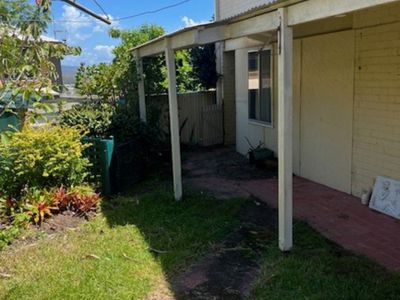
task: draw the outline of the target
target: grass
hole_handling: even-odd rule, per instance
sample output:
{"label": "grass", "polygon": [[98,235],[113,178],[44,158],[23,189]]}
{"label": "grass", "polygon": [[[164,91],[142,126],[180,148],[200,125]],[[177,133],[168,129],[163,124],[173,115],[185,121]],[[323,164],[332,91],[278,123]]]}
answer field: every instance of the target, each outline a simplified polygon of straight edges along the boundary
{"label": "grass", "polygon": [[[154,291],[168,289],[171,278],[215,248],[214,244],[221,240],[238,225],[237,213],[245,201],[240,199],[229,201],[217,201],[198,194],[189,195],[182,203],[175,202],[171,194],[162,188],[139,197],[129,196],[117,198],[111,201],[104,201],[100,215],[77,230],[39,240],[36,244],[16,249],[11,248],[0,254],[0,274],[9,274],[11,278],[0,278],[0,299],[142,299]],[[398,299],[400,294],[400,274],[390,272],[365,258],[354,255],[333,244],[302,222],[294,222],[295,247],[291,253],[283,254],[277,248],[277,237],[267,244],[263,255],[259,257],[262,269],[248,300],[281,299]]]}
{"label": "grass", "polygon": [[51,238],[42,239],[34,245],[4,252],[0,257],[0,273],[12,275],[7,279],[0,279],[0,299],[141,299],[155,289],[167,283],[168,278],[207,252],[214,243],[221,239],[237,225],[235,216],[243,201],[237,200],[230,202],[218,202],[200,195],[188,196],[181,204],[173,201],[172,195],[164,190],[157,190],[140,197],[121,197],[109,202],[105,201],[102,208],[102,214],[78,230]]}
{"label": "grass", "polygon": [[262,259],[262,270],[250,300],[272,299],[380,299],[400,299],[400,274],[388,271],[372,262],[366,258],[354,255],[333,244],[302,222],[296,222],[294,228],[295,246],[292,252],[283,255],[276,247],[277,240],[268,246]]}

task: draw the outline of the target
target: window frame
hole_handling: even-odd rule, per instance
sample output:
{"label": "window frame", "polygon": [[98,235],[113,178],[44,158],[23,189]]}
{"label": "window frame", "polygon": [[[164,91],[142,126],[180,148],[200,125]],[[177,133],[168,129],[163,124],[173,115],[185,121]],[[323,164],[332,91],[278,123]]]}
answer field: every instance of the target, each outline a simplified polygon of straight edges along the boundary
{"label": "window frame", "polygon": [[[274,54],[272,45],[261,49],[252,49],[247,52],[247,93],[248,113],[247,117],[248,119],[248,123],[253,125],[257,125],[269,128],[274,128],[274,58],[273,60]],[[271,122],[268,122],[251,118],[250,119],[249,113],[250,115],[249,108],[250,100],[249,93],[250,89],[249,88],[250,75],[249,66],[249,55],[252,53],[258,53],[259,78],[259,82],[258,95],[260,99],[262,82],[261,79],[261,57],[260,53],[263,51],[267,51],[270,50],[270,63],[271,79],[270,77],[271,85],[271,102],[270,106],[271,112]]]}

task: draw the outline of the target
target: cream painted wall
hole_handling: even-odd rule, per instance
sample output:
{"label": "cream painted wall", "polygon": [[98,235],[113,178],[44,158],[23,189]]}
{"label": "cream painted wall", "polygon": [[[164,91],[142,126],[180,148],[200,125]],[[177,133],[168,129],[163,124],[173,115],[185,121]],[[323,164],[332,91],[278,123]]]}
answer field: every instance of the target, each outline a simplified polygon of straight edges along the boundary
{"label": "cream painted wall", "polygon": [[260,141],[264,143],[264,136],[263,127],[249,124],[248,117],[248,84],[247,80],[248,76],[247,72],[248,66],[248,51],[251,49],[241,49],[235,51],[235,62],[236,66],[235,70],[236,74],[236,127],[236,146],[239,153],[246,155],[249,149],[248,143],[246,139],[247,138],[253,146],[257,146]]}
{"label": "cream painted wall", "polygon": [[272,136],[270,137],[268,133],[274,133],[275,130],[267,127],[263,125],[259,125],[249,121],[248,116],[248,72],[247,74],[248,66],[248,52],[251,51],[258,50],[255,48],[249,48],[245,49],[240,49],[235,51],[236,73],[236,102],[237,110],[236,115],[237,133],[236,137],[237,141],[236,145],[238,152],[244,155],[248,152],[249,148],[248,139],[253,146],[257,146],[261,142],[269,149],[276,151],[276,139]]}
{"label": "cream painted wall", "polygon": [[[359,196],[362,190],[371,188],[376,177],[381,175],[400,180],[400,81],[399,77],[400,63],[400,3],[391,4],[355,13],[339,20],[323,21],[322,34],[316,32],[317,24],[295,28],[296,39],[294,45],[294,174],[305,176],[330,186]],[[243,154],[247,154],[248,146],[244,138],[249,137],[255,145],[261,139],[269,149],[277,151],[277,128],[267,128],[260,126],[249,125],[248,119],[247,86],[247,53],[250,49],[236,50],[236,105],[237,151]],[[347,78],[348,84],[343,84],[344,88],[323,83],[325,88],[318,83],[314,84],[316,91],[306,91],[313,87],[304,87],[304,76],[301,72],[304,55],[309,55],[309,61],[320,60],[325,52],[333,51],[335,44],[338,52],[334,53],[329,65],[325,65],[325,70],[332,69],[331,80]],[[308,123],[304,129],[305,108],[314,112],[313,116],[319,116],[327,122],[328,133],[336,127],[336,140],[342,136],[342,142],[336,143],[326,155],[313,156],[312,131],[305,135],[303,130],[314,127]],[[340,108],[333,106],[335,100],[348,110],[331,119]],[[304,102],[304,97],[315,97],[316,94],[325,95],[319,104],[316,100]],[[314,80],[317,81],[326,74],[315,66]],[[348,68],[351,62],[353,58],[355,67],[351,77]],[[274,126],[276,123],[276,95],[274,95]],[[352,135],[351,141],[350,160],[349,157],[349,139]],[[339,52],[347,49],[344,59]],[[315,158],[324,163],[317,167]],[[344,158],[334,153],[344,151]],[[309,156],[305,159],[300,159],[300,153]],[[330,28],[339,33],[329,35]],[[327,170],[317,170],[325,164]],[[334,124],[338,120],[343,120],[343,124]],[[314,35],[308,39],[303,36]],[[313,75],[313,70],[309,70],[309,74]],[[324,143],[329,146],[329,140]],[[324,172],[323,176],[317,176]]]}
{"label": "cream painted wall", "polygon": [[303,39],[302,44],[301,98],[301,164],[300,175],[315,182],[330,186],[338,190],[351,193],[352,124],[353,116],[353,87],[354,65],[354,34],[352,30],[338,33],[321,35],[309,38]]}
{"label": "cream painted wall", "polygon": [[[248,152],[249,148],[246,137],[250,140],[251,144],[256,147],[261,141],[267,149],[273,150],[277,154],[277,110],[278,106],[277,99],[277,72],[276,68],[277,64],[276,44],[272,45],[274,59],[273,60],[273,72],[274,76],[273,81],[273,127],[248,121],[248,85],[247,81],[248,77],[247,71],[248,67],[248,52],[260,49],[252,47],[243,49],[235,50],[236,76],[236,143],[237,151],[244,155]],[[297,39],[294,43],[294,89],[293,93],[294,97],[294,105],[293,126],[294,140],[293,144],[294,150],[293,154],[294,168],[294,173],[299,175],[300,171],[300,82],[301,48],[301,41]]]}

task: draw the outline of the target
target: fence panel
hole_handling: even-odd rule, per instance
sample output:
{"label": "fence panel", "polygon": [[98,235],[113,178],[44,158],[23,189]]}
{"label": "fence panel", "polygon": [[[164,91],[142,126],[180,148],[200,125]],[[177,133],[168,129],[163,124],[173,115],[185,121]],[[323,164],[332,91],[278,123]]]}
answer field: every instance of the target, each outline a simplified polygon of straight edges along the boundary
{"label": "fence panel", "polygon": [[214,145],[223,144],[223,109],[222,105],[215,104],[213,105],[204,106],[201,113],[202,119],[202,133],[201,146],[210,146]]}
{"label": "fence panel", "polygon": [[[216,104],[216,95],[215,91],[207,91],[203,92],[198,92],[179,94],[178,97],[179,117],[181,128],[181,142],[184,144],[198,144],[202,145],[204,139],[210,143],[215,137],[209,137],[208,134],[212,132],[204,129],[204,124],[203,111],[204,107],[212,106]],[[161,119],[162,127],[165,132],[169,132],[168,95],[155,95],[157,96],[152,96],[147,99],[147,104],[154,106],[161,110]]]}

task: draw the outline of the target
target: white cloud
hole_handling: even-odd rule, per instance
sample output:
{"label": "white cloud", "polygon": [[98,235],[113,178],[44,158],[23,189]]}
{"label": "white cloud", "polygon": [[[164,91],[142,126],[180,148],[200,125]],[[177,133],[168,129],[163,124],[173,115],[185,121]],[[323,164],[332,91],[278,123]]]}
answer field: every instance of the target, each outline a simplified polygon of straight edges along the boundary
{"label": "white cloud", "polygon": [[120,28],[120,23],[111,15],[102,15],[102,17],[107,18],[112,22],[110,26],[101,21],[87,15],[75,8],[67,5],[63,5],[62,20],[62,26],[64,30],[67,34],[67,43],[74,45],[79,44],[79,42],[90,38],[93,34],[102,33],[107,33],[108,29],[112,27],[115,28]]}
{"label": "white cloud", "polygon": [[114,17],[111,15],[100,15],[104,18],[108,18],[111,22],[111,25],[109,25],[99,20],[96,20],[95,18],[95,25],[93,29],[94,34],[95,33],[106,32],[110,29],[108,28],[119,28],[120,26],[120,24],[118,20],[114,20]]}
{"label": "white cloud", "polygon": [[62,16],[64,27],[69,31],[74,32],[79,30],[82,28],[86,28],[91,26],[92,24],[92,19],[88,16],[81,12],[77,9],[71,6],[65,5],[63,5],[63,11]]}
{"label": "white cloud", "polygon": [[67,5],[63,5],[62,10],[63,8],[60,25],[66,34],[66,43],[73,46],[82,46],[82,51],[80,56],[67,56],[63,61],[63,65],[78,65],[82,62],[89,65],[104,62],[111,62],[114,57],[112,53],[114,46],[101,44],[93,46],[87,46],[86,40],[93,39],[98,40],[98,36],[103,38],[107,33],[110,27],[120,28],[120,23],[110,15],[107,16],[101,15],[110,19],[112,24],[108,25],[101,21],[87,15],[72,6]]}
{"label": "white cloud", "polygon": [[207,21],[201,21],[197,22],[190,18],[186,16],[185,16],[181,19],[182,21],[185,25],[185,27],[190,27],[202,24],[207,23]]}
{"label": "white cloud", "polygon": [[110,45],[97,45],[93,47],[83,48],[80,56],[68,56],[63,59],[62,64],[68,66],[70,65],[75,66],[79,65],[82,62],[88,65],[98,64],[103,62],[107,63],[111,62],[114,56],[112,53],[114,46]]}
{"label": "white cloud", "polygon": [[116,47],[109,45],[98,45],[94,47],[94,51],[95,51],[101,55],[106,57],[110,58],[114,57],[113,56],[112,50]]}

